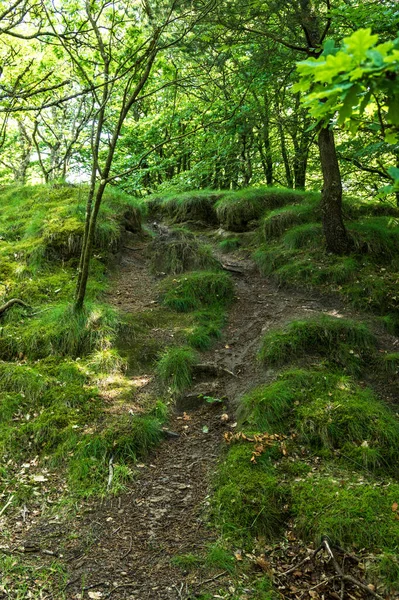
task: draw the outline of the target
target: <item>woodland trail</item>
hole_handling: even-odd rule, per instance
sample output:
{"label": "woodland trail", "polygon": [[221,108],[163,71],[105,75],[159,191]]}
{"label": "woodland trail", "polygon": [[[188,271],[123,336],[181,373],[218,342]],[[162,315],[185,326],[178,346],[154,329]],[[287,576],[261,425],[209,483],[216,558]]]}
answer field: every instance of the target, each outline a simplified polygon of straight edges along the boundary
{"label": "woodland trail", "polygon": [[[64,546],[64,555],[68,568],[67,598],[98,598],[154,600],[194,599],[199,593],[214,592],[229,585],[229,574],[209,565],[206,570],[195,568],[187,572],[172,563],[173,556],[202,551],[215,539],[215,534],[205,524],[212,477],[218,459],[223,454],[223,434],[233,426],[235,400],[251,387],[272,377],[273,373],[262,371],[255,357],[261,334],[292,319],[325,314],[350,317],[354,313],[336,298],[300,291],[281,289],[259,275],[252,260],[234,255],[223,255],[222,261],[240,271],[232,274],[236,288],[236,300],[233,305],[222,338],[213,349],[201,354],[201,362],[226,369],[218,377],[200,374],[188,396],[207,390],[215,397],[226,398],[226,405],[203,403],[191,411],[183,405],[171,417],[168,428],[179,436],[167,437],[145,463],[135,466],[136,477],[127,494],[99,503],[92,503],[87,512],[71,525],[69,540]],[[145,241],[130,243],[124,249],[119,267],[112,281],[110,302],[125,312],[139,312],[157,303],[156,278],[149,274]],[[230,421],[224,422],[220,417],[227,411]]]}

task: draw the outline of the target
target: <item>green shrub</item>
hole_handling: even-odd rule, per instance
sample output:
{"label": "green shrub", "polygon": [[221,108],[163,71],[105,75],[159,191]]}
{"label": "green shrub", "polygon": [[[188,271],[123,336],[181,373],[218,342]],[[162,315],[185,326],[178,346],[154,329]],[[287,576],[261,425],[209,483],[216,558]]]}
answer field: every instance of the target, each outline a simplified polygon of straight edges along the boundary
{"label": "green shrub", "polygon": [[262,362],[269,365],[282,364],[314,354],[323,356],[344,368],[349,372],[356,372],[360,370],[366,361],[372,359],[375,352],[376,339],[365,324],[346,319],[331,317],[323,315],[317,318],[290,322],[283,329],[269,332],[262,339],[259,357]]}
{"label": "green shrub", "polygon": [[177,347],[173,347],[166,350],[160,357],[157,363],[157,373],[163,383],[170,386],[173,392],[179,392],[190,385],[192,378],[192,368],[196,361],[196,354],[191,348]]}
{"label": "green shrub", "polygon": [[234,292],[233,282],[230,276],[223,272],[194,272],[175,278],[168,278],[161,284],[161,295],[163,304],[172,309],[181,312],[196,310],[217,305],[226,306],[233,300]]}

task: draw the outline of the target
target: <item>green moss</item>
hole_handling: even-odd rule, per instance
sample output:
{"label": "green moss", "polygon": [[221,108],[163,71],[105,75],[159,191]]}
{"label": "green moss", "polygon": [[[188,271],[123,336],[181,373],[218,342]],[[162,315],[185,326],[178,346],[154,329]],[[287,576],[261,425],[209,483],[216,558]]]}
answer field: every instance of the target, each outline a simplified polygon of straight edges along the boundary
{"label": "green moss", "polygon": [[369,389],[360,388],[351,378],[322,370],[291,370],[284,373],[273,383],[256,388],[242,397],[240,404],[240,419],[244,425],[256,430],[288,434],[293,430],[298,434],[301,444],[305,444],[313,453],[322,450],[339,451],[338,456],[357,468],[369,470],[377,470],[397,475],[399,458],[399,421],[393,412]]}
{"label": "green moss", "polygon": [[224,306],[228,305],[233,299],[234,295],[234,289],[232,280],[230,276],[223,272],[208,272],[193,272],[179,277],[166,279],[161,286],[161,296],[163,304],[172,309],[180,312],[184,312],[201,309],[217,305]]}
{"label": "green moss", "polygon": [[266,365],[284,364],[290,361],[299,359],[308,355],[320,355],[351,372],[358,372],[366,362],[370,362],[375,352],[376,339],[366,325],[351,320],[332,317],[322,315],[318,318],[290,322],[283,330],[271,331],[263,337],[259,354],[260,360]]}
{"label": "green moss", "polygon": [[319,203],[317,197],[311,202],[304,202],[279,208],[271,211],[266,214],[262,222],[262,231],[265,241],[268,242],[273,239],[279,238],[284,232],[292,227],[312,222],[319,221],[314,217],[319,217]]}
{"label": "green moss", "polygon": [[191,348],[177,347],[173,347],[166,350],[160,357],[156,367],[158,375],[163,383],[171,388],[173,392],[179,392],[190,385],[192,378],[192,368],[196,361],[196,354]]}
{"label": "green moss", "polygon": [[323,246],[324,241],[321,224],[306,223],[305,224],[299,225],[288,230],[282,237],[282,242],[287,249],[294,250],[308,247],[319,248]]}
{"label": "green moss", "polygon": [[271,467],[264,456],[255,464],[251,464],[251,445],[242,444],[233,446],[229,451],[226,458],[219,468],[216,478],[216,489],[212,499],[214,519],[216,524],[226,538],[238,541],[249,541],[252,536],[263,535],[270,541],[279,533],[284,520],[283,505],[283,492]]}
{"label": "green moss", "polygon": [[381,485],[374,481],[367,482],[362,478],[357,479],[341,473],[336,478],[328,475],[308,477],[304,480],[292,483],[291,509],[295,520],[296,532],[307,541],[314,541],[318,543],[323,535],[327,535],[336,543],[346,548],[366,548],[370,552],[385,550],[395,553],[399,550],[399,530],[396,517],[391,507],[397,500],[399,493],[399,487],[396,483]]}
{"label": "green moss", "polygon": [[256,226],[256,222],[267,209],[273,209],[308,198],[315,196],[310,193],[300,192],[283,188],[274,188],[262,187],[260,188],[248,188],[228,193],[220,200],[216,203],[216,212],[220,225],[225,229],[239,232],[248,230]]}

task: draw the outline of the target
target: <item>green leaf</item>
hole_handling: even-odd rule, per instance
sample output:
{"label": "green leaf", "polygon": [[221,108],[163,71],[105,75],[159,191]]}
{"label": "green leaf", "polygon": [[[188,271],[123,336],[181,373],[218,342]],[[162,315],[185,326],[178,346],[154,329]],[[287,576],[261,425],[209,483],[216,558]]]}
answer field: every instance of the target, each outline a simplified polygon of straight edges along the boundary
{"label": "green leaf", "polygon": [[359,62],[365,59],[367,51],[373,46],[375,45],[378,40],[378,35],[373,35],[371,32],[371,27],[366,29],[360,29],[352,34],[352,35],[344,39],[344,43],[348,52],[354,56]]}

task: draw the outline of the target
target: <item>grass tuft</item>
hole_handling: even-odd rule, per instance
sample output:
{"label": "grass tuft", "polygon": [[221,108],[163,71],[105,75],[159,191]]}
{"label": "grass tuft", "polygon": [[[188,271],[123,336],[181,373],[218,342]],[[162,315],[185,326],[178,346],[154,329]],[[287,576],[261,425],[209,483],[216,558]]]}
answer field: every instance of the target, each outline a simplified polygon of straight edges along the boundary
{"label": "grass tuft", "polygon": [[153,272],[159,273],[176,275],[190,270],[203,269],[217,269],[221,267],[218,262],[212,255],[212,247],[199,242],[191,232],[181,229],[171,230],[170,235],[156,238],[152,244],[151,253],[151,268]]}
{"label": "grass tuft", "polygon": [[282,364],[314,354],[320,355],[350,372],[358,372],[373,355],[375,350],[376,340],[374,336],[366,325],[352,320],[326,316],[321,316],[317,318],[291,322],[282,330],[271,331],[263,337],[259,354],[260,360],[265,364],[273,365]]}
{"label": "grass tuft", "polygon": [[186,275],[174,278],[168,278],[161,284],[161,295],[163,304],[170,308],[179,312],[185,312],[193,310],[197,310],[213,306],[226,306],[233,300],[234,294],[234,289],[232,280],[230,276],[223,272],[205,272],[199,272],[187,273]]}
{"label": "grass tuft", "polygon": [[216,203],[216,211],[219,223],[225,230],[240,232],[256,227],[257,221],[267,209],[274,209],[303,200],[313,198],[315,194],[300,192],[283,188],[274,188],[262,187],[260,188],[248,188],[228,193],[220,200]]}
{"label": "grass tuft", "polygon": [[196,354],[191,348],[183,347],[173,347],[166,350],[160,357],[157,363],[157,372],[159,377],[164,384],[169,386],[173,392],[180,392],[190,385],[192,378],[192,368],[196,361]]}

